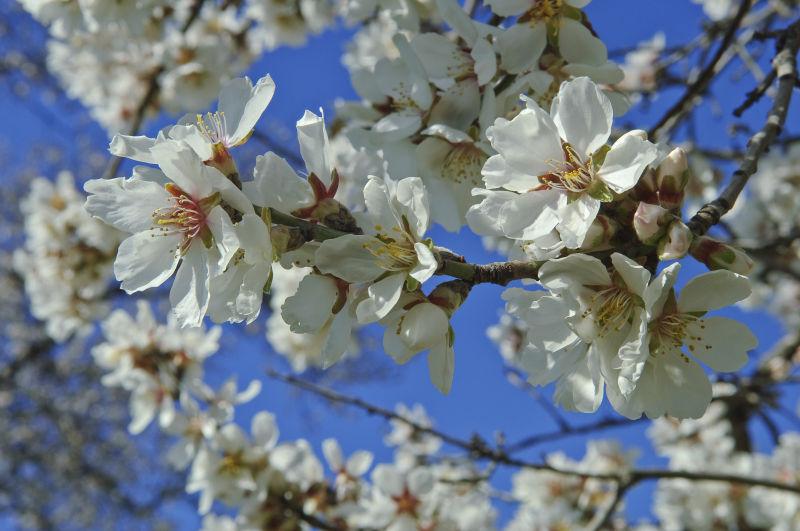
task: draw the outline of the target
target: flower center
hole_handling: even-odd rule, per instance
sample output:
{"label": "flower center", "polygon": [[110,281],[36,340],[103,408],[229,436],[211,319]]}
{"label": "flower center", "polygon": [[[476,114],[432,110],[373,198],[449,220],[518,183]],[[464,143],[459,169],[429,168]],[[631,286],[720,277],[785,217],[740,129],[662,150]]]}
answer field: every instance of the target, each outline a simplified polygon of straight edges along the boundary
{"label": "flower center", "polygon": [[553,168],[553,171],[544,175],[538,177],[539,181],[550,188],[563,190],[568,192],[579,193],[588,189],[594,181],[594,170],[591,158],[588,158],[586,162],[583,162],[572,146],[563,142],[564,160],[548,160],[547,164]]}
{"label": "flower center", "polygon": [[546,22],[560,14],[563,4],[563,0],[534,0],[532,8],[528,12],[529,19]]}
{"label": "flower center", "polygon": [[170,233],[179,232],[183,234],[184,240],[180,250],[184,253],[195,238],[200,237],[208,247],[211,243],[212,234],[208,226],[208,212],[222,201],[218,192],[206,198],[199,200],[195,200],[174,184],[170,183],[165,186],[168,193],[172,194],[173,206],[156,210],[153,214],[155,224],[161,227]]}
{"label": "flower center", "polygon": [[[698,318],[690,314],[678,313],[664,315],[653,323],[650,324],[650,329],[651,337],[650,348],[651,354],[658,354],[667,350],[680,350],[684,343],[684,341],[688,336],[691,341],[702,339],[689,336],[687,330],[688,325],[698,320]],[[689,349],[694,350],[693,346]]]}
{"label": "flower center", "polygon": [[413,268],[416,264],[418,259],[413,245],[406,241],[397,242],[393,240],[383,241],[377,237],[368,243],[364,244],[364,248],[368,250],[377,260],[381,268],[387,271],[405,271]]}
{"label": "flower center", "polygon": [[591,315],[595,324],[599,330],[598,336],[602,337],[612,331],[619,331],[628,323],[636,306],[637,302],[632,295],[626,288],[615,283],[596,292],[591,298],[589,304],[581,316],[585,318]]}
{"label": "flower center", "polygon": [[227,133],[226,120],[224,112],[217,111],[213,113],[207,112],[205,116],[197,113],[196,118],[198,127],[203,136],[212,144],[222,144],[227,147]]}
{"label": "flower center", "polygon": [[470,143],[461,143],[454,146],[444,159],[442,170],[442,175],[445,179],[457,184],[461,184],[466,183],[475,186],[481,185],[481,170],[487,157],[481,149]]}

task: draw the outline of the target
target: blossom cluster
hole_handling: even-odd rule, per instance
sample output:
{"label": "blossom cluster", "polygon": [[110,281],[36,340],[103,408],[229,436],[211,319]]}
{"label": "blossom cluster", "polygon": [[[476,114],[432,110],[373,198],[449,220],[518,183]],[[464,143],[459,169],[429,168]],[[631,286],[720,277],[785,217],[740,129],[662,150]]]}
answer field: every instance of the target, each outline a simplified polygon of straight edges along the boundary
{"label": "blossom cluster", "polygon": [[[214,390],[203,381],[203,362],[218,350],[221,327],[205,329],[206,317],[217,324],[266,322],[266,339],[296,370],[323,369],[360,354],[359,331],[366,326],[382,326],[382,350],[399,365],[425,352],[431,384],[449,394],[456,374],[457,332],[450,322],[477,284],[522,282],[502,291],[506,314],[490,332],[506,361],[533,386],[554,385],[554,401],[566,410],[595,413],[606,399],[622,417],[658,419],[651,434],[673,471],[724,471],[782,482],[797,482],[796,438],[784,437],[771,457],[744,453],[728,431],[716,374],[742,370],[758,341],[745,325],[713,312],[763,296],[747,275],[766,276],[742,248],[692,229],[684,216],[697,188],[697,166],[683,148],[653,142],[646,131],[614,129],[614,118],[626,112],[631,100],[657,89],[664,36],[642,44],[616,66],[584,11],[590,0],[490,0],[478,7],[449,0],[249,0],[230,2],[139,0],[129,2],[25,0],[24,6],[50,27],[49,67],[111,134],[110,153],[135,163],[129,175],[88,180],[83,198],[66,175],[55,185],[38,179],[25,205],[27,243],[15,258],[37,317],[46,320],[53,340],[62,341],[100,316],[111,272],[128,295],[169,286],[169,319],[159,324],[148,304],[140,301],[136,316],[118,308],[101,325],[105,340],[92,351],[106,385],[130,391],[131,432],[138,434],[154,422],[178,440],[167,456],[176,469],[188,470],[187,492],[197,494],[206,529],[333,527],[395,529],[493,529],[491,468],[446,456],[423,409],[399,407],[386,443],[396,449],[393,462],[372,466],[373,454],[360,450],[347,459],[332,438],[321,445],[329,473],[307,440],[281,441],[275,417],[265,410],[252,417],[249,434],[234,421],[235,406],[253,399],[261,388],[255,381],[241,392],[233,379]],[[270,151],[244,162],[238,148],[253,136],[277,89],[272,77],[238,77],[264,50],[301,43],[337,20],[360,25],[342,58],[360,101],[337,102],[335,121],[309,109],[295,122],[299,156],[293,159]],[[616,493],[637,455],[610,442],[593,441],[580,461],[556,452],[540,467],[525,467],[514,476],[511,497],[519,506],[509,529],[593,527],[611,503],[605,522],[623,525]],[[770,490],[710,483],[699,497],[679,479],[660,482],[655,511],[666,528],[704,528],[735,523],[793,528],[796,499]],[[755,181],[762,184],[731,215],[729,230],[756,255],[759,239],[793,239],[798,209],[796,160],[765,158]],[[433,241],[436,226],[453,233],[467,228],[508,259],[496,264],[475,264]],[[188,114],[151,136],[137,134],[143,119],[164,112],[206,111],[216,93],[217,107],[202,114]],[[789,243],[773,259],[790,278],[798,250]],[[773,301],[777,309],[798,297],[800,283],[794,282]],[[690,257],[709,271],[678,282]],[[235,517],[211,514],[221,504],[233,508]],[[701,514],[675,508],[694,504]]]}
{"label": "blossom cluster", "polygon": [[212,101],[223,82],[240,74],[262,53],[282,45],[299,45],[304,43],[308,34],[317,33],[331,24],[333,7],[325,0],[310,0],[225,2],[223,6],[200,0],[183,0],[176,2],[161,0],[135,0],[123,2],[91,1],[23,0],[23,7],[49,28],[51,38],[48,43],[48,69],[59,78],[69,96],[80,100],[90,111],[93,117],[111,133],[126,129],[144,117],[155,116],[158,112],[181,113],[202,108]]}
{"label": "blossom cluster", "polygon": [[120,240],[120,233],[90,216],[83,208],[85,197],[75,186],[73,175],[63,171],[54,183],[44,178],[32,179],[30,194],[19,204],[25,220],[25,246],[16,250],[13,257],[15,270],[23,279],[33,315],[46,323],[47,334],[56,341],[63,341],[74,334],[82,334],[90,331],[95,321],[108,312],[107,294],[111,287],[113,263]]}
{"label": "blossom cluster", "polygon": [[[442,441],[435,435],[418,432],[414,426],[431,427],[431,422],[419,404],[410,409],[400,404],[385,442],[396,450],[394,462],[373,465],[373,454],[362,449],[345,458],[337,440],[325,439],[321,448],[328,467],[328,473],[308,442],[302,439],[279,443],[279,431],[273,414],[263,411],[253,415],[249,436],[234,422],[235,406],[252,400],[261,390],[257,380],[240,393],[234,380],[228,380],[217,392],[203,382],[203,361],[217,350],[220,329],[182,328],[171,318],[164,325],[157,322],[148,303],[141,301],[135,316],[118,309],[102,323],[105,340],[92,350],[97,364],[107,372],[102,383],[130,391],[131,433],[140,433],[157,417],[159,428],[176,439],[165,458],[178,470],[188,470],[186,491],[200,494],[199,511],[204,517],[204,529],[246,529],[314,523],[313,517],[353,528],[410,529],[437,527],[480,530],[492,528],[496,516],[488,497],[488,487],[468,460],[439,460]],[[237,509],[237,518],[209,514],[215,501]]]}

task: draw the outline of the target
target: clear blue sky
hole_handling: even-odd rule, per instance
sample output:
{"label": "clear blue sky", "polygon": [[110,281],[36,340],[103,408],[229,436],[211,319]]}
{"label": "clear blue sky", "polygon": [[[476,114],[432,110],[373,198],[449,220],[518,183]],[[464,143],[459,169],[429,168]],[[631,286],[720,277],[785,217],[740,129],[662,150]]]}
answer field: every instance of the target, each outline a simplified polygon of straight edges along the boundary
{"label": "clear blue sky", "polygon": [[[365,353],[353,365],[386,369],[376,379],[352,383],[334,383],[338,389],[391,409],[398,402],[422,402],[441,430],[467,439],[474,431],[491,441],[495,431],[502,431],[510,443],[534,433],[556,429],[555,423],[528,394],[506,383],[501,357],[486,336],[486,329],[497,321],[501,310],[500,287],[480,286],[474,289],[465,305],[455,314],[453,326],[456,331],[456,373],[451,395],[442,397],[429,383],[424,355],[401,367],[394,367],[378,348]],[[265,115],[267,121],[290,129],[306,108],[324,107],[330,117],[336,98],[355,98],[345,69],[340,65],[340,55],[350,32],[336,29],[314,39],[303,49],[282,49],[265,56],[248,73],[255,78],[270,72],[277,85],[277,93]],[[283,439],[308,438],[321,457],[320,442],[329,436],[339,439],[346,453],[362,448],[374,451],[378,462],[392,460],[391,451],[381,443],[387,428],[385,422],[352,409],[331,408],[316,398],[300,394],[281,383],[265,380],[261,397],[237,410],[237,420],[247,427],[253,413],[264,408],[276,413]],[[592,2],[587,11],[595,28],[610,49],[626,47],[651,37],[657,29],[666,33],[667,45],[686,43],[697,33],[702,16],[701,8],[686,0],[609,0]],[[243,383],[262,374],[265,365],[288,371],[288,366],[270,352],[261,332],[250,334],[237,327],[226,327],[223,349],[208,361],[209,381],[222,381],[233,371]],[[2,87],[0,105],[5,119],[0,122],[0,131],[8,149],[23,158],[28,142],[44,141],[58,134],[51,124],[17,104]],[[483,250],[477,238],[465,232],[456,236],[437,229],[432,234],[435,241],[462,253],[475,263],[498,259]],[[735,309],[724,313],[747,320],[761,341],[759,353],[769,348],[781,334],[777,320],[764,314],[747,314]],[[653,456],[644,434],[646,422],[602,434],[620,439],[626,446],[643,446],[641,465],[662,465],[663,461]],[[648,517],[653,483],[635,487],[628,495],[628,512],[633,518]],[[586,438],[578,437],[535,448],[524,456],[536,460],[544,451],[563,450],[578,458],[584,453]],[[633,111],[623,119],[646,128],[675,97],[677,90],[656,101],[648,112]],[[727,146],[729,142],[714,117],[704,110],[699,126],[709,145]],[[716,92],[727,110],[738,104],[753,82],[749,79],[728,90],[726,80]],[[181,528],[192,529],[198,526],[198,520],[186,507],[175,510]],[[496,475],[496,485],[502,489],[510,487],[510,472],[502,469]],[[754,123],[763,118],[763,105],[751,110],[745,118]],[[573,424],[592,422],[597,416],[566,415]],[[700,269],[691,261],[685,265],[683,282]],[[513,512],[513,506],[497,505],[505,522]],[[766,450],[768,441],[759,428],[756,443]],[[90,131],[99,146],[105,143],[100,129]],[[379,330],[366,331],[380,345]],[[146,131],[153,133],[160,124],[148,123]],[[600,414],[612,411],[605,405]]]}

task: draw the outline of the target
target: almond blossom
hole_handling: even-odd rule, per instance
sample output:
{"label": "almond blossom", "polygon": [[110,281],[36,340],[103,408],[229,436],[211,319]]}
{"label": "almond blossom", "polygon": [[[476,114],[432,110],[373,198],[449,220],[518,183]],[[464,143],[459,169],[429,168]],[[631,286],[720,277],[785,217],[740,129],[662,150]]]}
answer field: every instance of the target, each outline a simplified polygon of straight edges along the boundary
{"label": "almond blossom", "polygon": [[428,228],[430,207],[426,190],[419,178],[411,177],[396,181],[371,176],[364,190],[367,212],[364,229],[369,235],[346,235],[324,241],[316,252],[315,261],[319,270],[350,283],[370,283],[367,289],[367,297],[356,306],[356,315],[360,323],[373,322],[386,317],[398,302],[406,286],[415,287],[429,279],[434,273],[438,266],[429,241],[424,241],[423,237]]}
{"label": "almond blossom", "polygon": [[748,362],[747,352],[757,347],[757,340],[746,326],[731,319],[717,316],[707,317],[706,313],[738,302],[750,295],[750,286],[746,277],[722,270],[702,274],[689,281],[677,297],[673,287],[681,265],[673,264],[648,286],[644,296],[645,311],[636,315],[632,327],[639,332],[628,338],[619,350],[620,363],[616,384],[610,387],[609,398],[619,412],[630,418],[637,418],[643,414],[652,419],[667,414],[680,418],[699,418],[705,412],[712,397],[712,388],[707,376],[698,361],[719,372],[732,372],[740,369]]}
{"label": "almond blossom", "polygon": [[210,279],[224,270],[239,248],[239,239],[228,210],[241,214],[252,213],[253,206],[238,189],[216,169],[206,165],[187,144],[164,138],[150,149],[150,154],[161,170],[150,167],[136,167],[131,178],[99,179],[86,182],[85,189],[89,194],[86,203],[87,211],[112,226],[131,235],[121,243],[114,265],[115,274],[125,292],[134,293],[161,285],[178,270],[169,294],[173,312],[183,326],[198,326],[206,313],[210,299]]}
{"label": "almond blossom", "polygon": [[632,131],[622,136],[609,148],[606,144],[611,132],[612,110],[610,101],[589,78],[578,78],[562,85],[549,115],[531,100],[527,100],[527,107],[511,120],[500,118],[487,131],[487,136],[498,154],[489,158],[482,169],[486,189],[473,192],[484,197],[481,203],[471,208],[466,216],[471,228],[480,234],[506,237],[523,240],[534,240],[546,235],[555,229],[568,248],[580,247],[602,204],[633,188],[644,170],[656,157],[656,150],[641,131]]}

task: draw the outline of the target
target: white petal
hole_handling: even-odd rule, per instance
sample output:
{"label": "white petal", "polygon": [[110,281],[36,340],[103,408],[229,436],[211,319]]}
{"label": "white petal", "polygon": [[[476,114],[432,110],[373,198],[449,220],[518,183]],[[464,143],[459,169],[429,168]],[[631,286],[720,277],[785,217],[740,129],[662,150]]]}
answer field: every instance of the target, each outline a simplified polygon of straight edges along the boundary
{"label": "white petal", "polygon": [[184,256],[173,283],[169,296],[173,314],[182,327],[196,327],[201,325],[209,304],[210,297],[209,282],[209,270],[206,252],[201,242],[195,241]]}
{"label": "white petal", "polygon": [[224,113],[227,127],[228,142],[232,145],[236,145],[246,140],[274,95],[275,85],[271,77],[267,75],[258,80],[254,87],[248,77],[236,78],[229,81],[222,86],[219,97],[218,110]]}
{"label": "white petal", "polygon": [[386,316],[394,307],[399,299],[402,292],[406,277],[406,273],[395,273],[369,286],[368,291],[368,298],[359,303],[356,309],[356,314],[359,322],[365,324],[379,320]]}
{"label": "white petal", "polygon": [[666,268],[650,283],[645,291],[644,299],[646,311],[651,318],[655,316],[661,315],[664,304],[674,284],[677,279],[677,275],[681,267],[679,263],[675,263]]}
{"label": "white petal", "polygon": [[[493,79],[497,72],[497,59],[495,51],[491,44],[485,38],[480,38],[475,42],[470,53],[474,61],[474,71],[477,76],[478,84],[482,86],[487,84]],[[486,94],[494,95],[494,91],[487,91]]]}
{"label": "white petal", "polygon": [[[712,397],[712,387],[703,369],[694,360],[687,360],[677,355],[664,355],[661,361],[661,366],[656,372],[656,385],[661,387],[664,413],[680,419],[687,418],[699,418],[705,413]],[[652,406],[644,411],[652,419],[654,413],[658,414],[660,408]]]}
{"label": "white petal", "polygon": [[577,154],[584,158],[592,154],[605,144],[610,135],[613,117],[613,110],[609,100],[601,90],[589,78],[581,77],[562,84],[558,94],[552,103],[551,114],[561,136],[576,150]]}
{"label": "white petal", "polygon": [[344,461],[340,445],[334,438],[328,438],[323,441],[322,445],[323,453],[331,469],[336,472],[340,471],[343,467]]}
{"label": "white petal", "polygon": [[513,191],[522,193],[539,185],[539,181],[533,175],[521,172],[509,165],[504,157],[498,154],[488,158],[482,169],[483,180],[487,188],[502,188]]}
{"label": "white petal", "polygon": [[208,227],[214,238],[214,245],[219,255],[216,265],[211,272],[213,276],[225,269],[230,261],[239,249],[239,240],[236,229],[232,223],[227,213],[221,206],[215,206],[209,213],[207,217]]}
{"label": "white petal", "polygon": [[423,237],[429,226],[430,222],[430,205],[426,190],[423,181],[418,177],[407,177],[397,182],[395,193],[395,200],[401,207],[399,213],[401,217],[405,216],[413,232],[413,236],[418,239]]}
{"label": "white petal", "polygon": [[479,114],[481,103],[480,89],[476,79],[471,77],[457,82],[440,94],[438,99],[431,109],[428,117],[429,123],[437,123],[444,124],[459,130],[467,130]]}
{"label": "white petal", "polygon": [[253,181],[243,183],[243,191],[253,204],[264,207],[271,207],[287,213],[313,203],[313,195],[307,181],[297,175],[285,160],[274,153],[269,152],[264,155],[257,157]]}
{"label": "white petal", "polygon": [[473,43],[478,37],[478,32],[474,22],[464,10],[459,3],[454,0],[436,0],[436,5],[440,15],[453,30],[469,44]]}
{"label": "white petal", "polygon": [[606,46],[601,40],[594,36],[588,28],[579,22],[567,17],[560,17],[558,46],[561,55],[567,63],[580,64],[601,65],[607,62],[608,56]]}
{"label": "white petal", "polygon": [[607,270],[600,260],[592,256],[577,253],[558,259],[549,261],[540,268],[538,274],[540,283],[553,292],[560,293],[576,289],[580,285],[590,285],[603,286],[611,284],[611,279]]}
{"label": "white petal", "polygon": [[621,363],[617,384],[623,396],[627,398],[635,391],[650,355],[648,342],[650,337],[647,333],[647,320],[645,312],[640,312],[636,315],[629,335],[619,350],[619,356]]}
{"label": "white petal", "polygon": [[479,234],[490,235],[500,235],[515,239],[532,240],[547,234],[560,222],[557,211],[562,194],[554,190],[544,190],[521,194],[517,194],[510,192],[483,191],[484,198],[481,203],[470,208],[467,214],[467,220],[471,228]]}
{"label": "white petal", "polygon": [[153,182],[136,179],[129,179],[116,178],[112,179],[99,179],[87,181],[84,186],[84,190],[89,194],[85,204],[85,209],[92,215],[120,230],[131,233],[147,230],[153,227],[153,215],[157,210],[169,208],[172,204],[171,197],[163,187]]}
{"label": "white petal", "polygon": [[655,145],[642,138],[635,130],[624,135],[616,141],[609,151],[598,173],[598,177],[602,180],[614,191],[618,193],[623,193],[635,186],[646,167],[655,160],[657,153]]}
{"label": "white petal", "polygon": [[499,152],[510,166],[518,172],[536,176],[551,172],[553,168],[553,161],[564,161],[564,155],[558,130],[555,124],[548,114],[540,109],[524,109],[513,119],[509,121],[499,117],[492,127],[488,128],[487,135],[493,148]]}
{"label": "white petal", "polygon": [[651,278],[650,272],[645,268],[626,256],[619,253],[612,253],[611,260],[616,272],[620,274],[629,290],[642,298]]}
{"label": "white petal", "polygon": [[121,288],[128,293],[133,293],[160,285],[172,275],[181,259],[178,249],[183,239],[182,234],[165,234],[158,229],[152,229],[134,234],[125,239],[120,245],[114,265],[114,270],[117,280],[121,281]]}
{"label": "white petal", "polygon": [[747,326],[734,320],[721,317],[710,317],[691,324],[687,327],[688,334],[702,339],[690,343],[690,351],[692,355],[716,371],[723,372],[735,372],[742,368],[748,361],[747,353],[758,345],[758,341]]}
{"label": "white petal", "polygon": [[366,245],[374,245],[377,240],[373,236],[361,235],[345,235],[340,237],[324,240],[317,250],[315,256],[316,265],[322,273],[331,274],[348,282],[354,283],[359,282],[369,282],[381,275],[384,271],[378,264],[375,257],[367,250]]}
{"label": "white petal", "polygon": [[431,381],[441,393],[448,394],[451,388],[454,375],[454,352],[452,348],[448,347],[446,340],[433,348],[428,355],[428,362],[429,374]]}
{"label": "white petal", "polygon": [[279,431],[273,414],[263,411],[255,414],[251,422],[251,433],[256,444],[266,449],[270,449],[276,445],[279,435]]}
{"label": "white petal", "polygon": [[287,298],[281,307],[282,315],[285,322],[290,325],[290,331],[297,333],[314,333],[319,331],[332,316],[332,309],[338,297],[338,291],[334,281],[329,277],[313,274],[305,276],[300,282],[294,295]]}
{"label": "white petal", "polygon": [[327,368],[339,361],[352,342],[352,330],[356,323],[355,316],[353,315],[352,302],[348,301],[344,307],[334,316],[329,329],[327,338],[321,352],[323,363],[323,369]]}
{"label": "white petal", "polygon": [[348,474],[352,477],[359,477],[366,473],[373,461],[373,454],[367,451],[360,450],[353,453],[348,459],[345,467]]}
{"label": "white petal", "polygon": [[683,312],[699,312],[714,310],[731,305],[748,297],[751,293],[751,285],[747,277],[725,270],[717,270],[700,275],[689,281],[681,291],[678,301],[678,307]]}
{"label": "white petal", "polygon": [[547,43],[547,26],[542,23],[531,24],[524,23],[514,25],[499,34],[496,41],[496,45],[501,58],[501,65],[504,70],[512,74],[517,74],[530,70],[536,65]]}
{"label": "white petal", "polygon": [[414,37],[411,44],[424,67],[427,74],[432,80],[436,80],[460,77],[471,70],[471,59],[468,53],[459,48],[455,43],[443,35],[435,33],[422,33]]}
{"label": "white petal", "polygon": [[604,384],[597,361],[590,351],[583,362],[578,362],[573,371],[566,373],[557,382],[554,400],[566,409],[588,413],[596,411],[602,401],[604,389]]}
{"label": "white petal", "polygon": [[313,113],[306,110],[304,115],[296,124],[301,153],[309,174],[313,173],[327,185],[331,183],[331,174],[332,168],[330,148],[324,121],[324,117],[318,117]]}
{"label": "white petal", "polygon": [[212,194],[212,186],[207,177],[209,169],[190,146],[181,142],[166,140],[155,145],[151,150],[152,156],[167,177],[171,180],[183,191],[195,199],[202,199]]}
{"label": "white petal", "polygon": [[150,152],[150,150],[157,140],[143,135],[137,136],[133,136],[118,134],[113,137],[109,147],[110,153],[116,156],[123,157],[146,163],[155,163]]}
{"label": "white petal", "polygon": [[411,277],[422,283],[428,280],[434,274],[438,267],[438,264],[436,258],[433,253],[427,245],[417,242],[414,246],[417,256],[418,264],[408,273]]}
{"label": "white petal", "polygon": [[582,245],[588,231],[596,217],[600,207],[600,201],[586,194],[583,194],[557,212],[560,219],[557,229],[567,248],[576,249]]}

